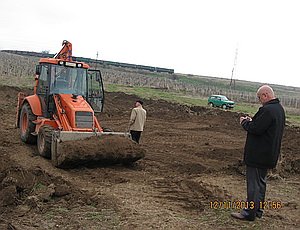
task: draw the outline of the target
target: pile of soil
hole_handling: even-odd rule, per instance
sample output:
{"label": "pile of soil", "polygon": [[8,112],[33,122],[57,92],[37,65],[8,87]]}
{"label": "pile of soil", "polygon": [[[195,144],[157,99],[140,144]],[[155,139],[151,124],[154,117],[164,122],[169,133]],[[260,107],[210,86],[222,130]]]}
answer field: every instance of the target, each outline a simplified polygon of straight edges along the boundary
{"label": "pile of soil", "polygon": [[120,163],[129,164],[141,159],[145,156],[145,150],[139,145],[127,137],[122,137],[118,135],[103,135],[98,137],[96,136],[87,138],[83,140],[67,141],[59,143],[57,161],[60,168],[66,168],[75,167],[79,165],[89,164],[100,164],[104,165],[109,164],[116,164]]}

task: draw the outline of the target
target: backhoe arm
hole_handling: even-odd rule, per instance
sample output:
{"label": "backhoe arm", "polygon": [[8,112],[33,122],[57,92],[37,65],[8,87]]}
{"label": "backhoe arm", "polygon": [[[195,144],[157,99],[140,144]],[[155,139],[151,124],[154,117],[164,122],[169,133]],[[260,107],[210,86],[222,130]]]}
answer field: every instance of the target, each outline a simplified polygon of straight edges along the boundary
{"label": "backhoe arm", "polygon": [[59,53],[58,53],[53,57],[56,59],[62,59],[66,61],[72,61],[72,43],[71,43],[66,40],[64,40],[62,44],[63,46]]}

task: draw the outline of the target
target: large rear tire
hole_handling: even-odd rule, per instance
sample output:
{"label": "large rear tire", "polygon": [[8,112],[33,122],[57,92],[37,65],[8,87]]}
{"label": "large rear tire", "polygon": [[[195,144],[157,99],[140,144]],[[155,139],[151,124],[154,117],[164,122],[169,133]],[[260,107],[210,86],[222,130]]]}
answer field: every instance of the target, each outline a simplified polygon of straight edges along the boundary
{"label": "large rear tire", "polygon": [[37,116],[33,114],[32,110],[29,104],[27,103],[25,103],[22,107],[19,120],[20,128],[20,136],[22,141],[29,144],[36,144],[37,140],[37,136],[31,134],[34,132],[35,132],[35,128],[36,126],[33,122],[35,119],[36,121]]}
{"label": "large rear tire", "polygon": [[52,126],[47,125],[43,125],[39,130],[37,140],[37,145],[39,154],[44,157],[50,159],[51,157],[51,152],[52,136],[54,129]]}

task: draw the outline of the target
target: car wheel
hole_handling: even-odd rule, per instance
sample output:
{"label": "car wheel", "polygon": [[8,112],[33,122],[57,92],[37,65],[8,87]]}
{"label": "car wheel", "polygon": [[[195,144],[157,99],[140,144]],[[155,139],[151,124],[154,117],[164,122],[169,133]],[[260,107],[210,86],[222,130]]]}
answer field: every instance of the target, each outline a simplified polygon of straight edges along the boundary
{"label": "car wheel", "polygon": [[210,102],[208,105],[211,107],[214,107],[214,104]]}
{"label": "car wheel", "polygon": [[226,109],[227,107],[224,103],[222,106],[223,109]]}

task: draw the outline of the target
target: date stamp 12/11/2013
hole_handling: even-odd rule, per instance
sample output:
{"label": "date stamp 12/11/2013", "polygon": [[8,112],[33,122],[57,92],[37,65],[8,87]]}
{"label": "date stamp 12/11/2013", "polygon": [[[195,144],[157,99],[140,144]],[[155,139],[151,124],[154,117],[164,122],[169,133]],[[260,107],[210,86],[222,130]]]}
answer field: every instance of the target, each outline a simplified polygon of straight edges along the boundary
{"label": "date stamp 12/11/2013", "polygon": [[[240,200],[230,201],[220,201],[216,200],[214,201],[210,201],[209,204],[209,208],[212,209],[254,209],[255,207],[255,203],[252,201],[244,201]],[[279,209],[283,206],[281,201],[264,201],[259,203],[257,208],[262,209]]]}

